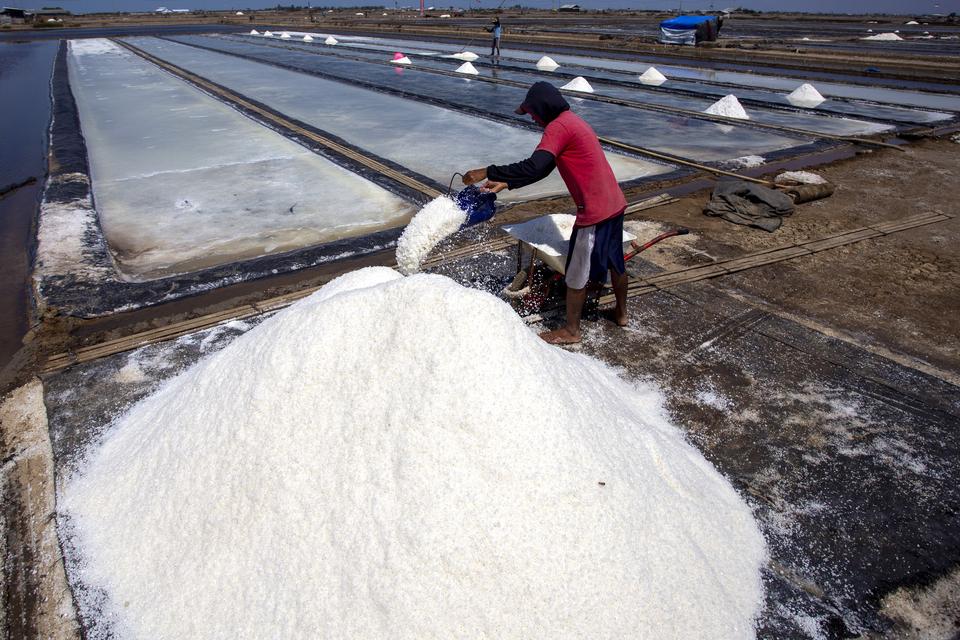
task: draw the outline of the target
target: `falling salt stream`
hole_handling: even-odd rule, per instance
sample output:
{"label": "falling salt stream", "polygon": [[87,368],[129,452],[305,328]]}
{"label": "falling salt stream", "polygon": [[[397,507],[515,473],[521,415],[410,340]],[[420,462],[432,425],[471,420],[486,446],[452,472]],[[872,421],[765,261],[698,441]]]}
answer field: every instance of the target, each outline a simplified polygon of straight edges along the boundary
{"label": "falling salt stream", "polygon": [[545,344],[504,301],[437,275],[403,276],[383,266],[346,273],[167,381],[108,425],[58,487],[57,519],[76,602],[90,640],[141,638],[450,638],[457,637],[754,639],[754,621],[765,600],[760,571],[767,561],[766,546],[749,506],[673,423],[660,389],[650,382],[625,380],[601,361]]}
{"label": "falling salt stream", "polygon": [[397,242],[396,259],[400,272],[406,275],[417,273],[430,252],[442,241],[459,230],[467,219],[467,213],[459,208],[453,200],[446,196],[440,196],[427,204],[414,216],[405,228]]}
{"label": "falling salt stream", "polygon": [[594,89],[584,77],[578,76],[560,88],[563,90],[576,91],[578,92],[593,93]]}

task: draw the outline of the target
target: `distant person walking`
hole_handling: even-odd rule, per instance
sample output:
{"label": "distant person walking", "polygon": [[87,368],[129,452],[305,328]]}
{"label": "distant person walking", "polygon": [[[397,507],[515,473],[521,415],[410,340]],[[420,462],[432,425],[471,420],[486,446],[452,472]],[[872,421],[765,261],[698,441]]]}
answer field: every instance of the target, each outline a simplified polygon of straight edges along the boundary
{"label": "distant person walking", "polygon": [[500,56],[500,47],[502,32],[502,26],[498,17],[492,21],[491,26],[486,29],[492,34],[491,52],[489,56],[499,58]]}

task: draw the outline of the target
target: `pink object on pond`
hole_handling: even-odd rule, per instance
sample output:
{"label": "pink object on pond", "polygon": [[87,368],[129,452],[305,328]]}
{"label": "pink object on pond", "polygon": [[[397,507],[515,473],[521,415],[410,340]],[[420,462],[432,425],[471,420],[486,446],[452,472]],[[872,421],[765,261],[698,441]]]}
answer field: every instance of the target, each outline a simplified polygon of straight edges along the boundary
{"label": "pink object on pond", "polygon": [[405,57],[403,53],[399,52],[395,52],[394,57],[393,55],[393,60],[397,60],[401,59]]}

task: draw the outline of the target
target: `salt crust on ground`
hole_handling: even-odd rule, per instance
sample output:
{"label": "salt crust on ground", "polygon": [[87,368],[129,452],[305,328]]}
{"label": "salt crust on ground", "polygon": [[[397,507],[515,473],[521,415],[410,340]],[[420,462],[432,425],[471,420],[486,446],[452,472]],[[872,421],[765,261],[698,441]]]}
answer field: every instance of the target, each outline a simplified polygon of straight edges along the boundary
{"label": "salt crust on ground", "polygon": [[440,196],[427,204],[412,218],[397,241],[396,258],[399,270],[404,274],[409,275],[418,272],[423,261],[434,248],[444,239],[459,230],[466,220],[467,214],[457,206],[450,197]]}
{"label": "salt crust on ground", "polygon": [[788,101],[795,106],[810,108],[816,107],[825,101],[824,96],[811,84],[805,83],[786,96]]}
{"label": "salt crust on ground", "polygon": [[639,77],[640,82],[646,85],[659,86],[666,82],[667,78],[659,70],[652,66],[641,75]]}
{"label": "salt crust on ground", "polygon": [[572,91],[593,93],[594,90],[587,80],[581,76],[580,75],[561,87],[562,90],[568,90]]}
{"label": "salt crust on ground", "polygon": [[749,509],[729,484],[669,422],[659,390],[647,384],[632,386],[599,361],[544,344],[503,301],[436,275],[402,277],[382,266],[349,273],[258,326],[164,385],[117,420],[88,455],[81,472],[66,480],[59,501],[66,543],[86,559],[70,571],[88,588],[77,590],[82,610],[112,624],[94,628],[91,638],[229,638],[750,638],[763,595],[759,571],[766,559],[764,542]]}
{"label": "salt crust on ground", "polygon": [[740,119],[750,119],[746,112],[735,95],[730,94],[716,102],[703,112],[710,114],[723,116]]}
{"label": "salt crust on ground", "polygon": [[468,61],[459,66],[455,71],[458,73],[474,75],[479,75],[478,71],[471,62]]}
{"label": "salt crust on ground", "polygon": [[775,183],[780,184],[790,184],[794,183],[807,184],[826,184],[828,180],[817,174],[804,171],[786,171],[776,176]]}

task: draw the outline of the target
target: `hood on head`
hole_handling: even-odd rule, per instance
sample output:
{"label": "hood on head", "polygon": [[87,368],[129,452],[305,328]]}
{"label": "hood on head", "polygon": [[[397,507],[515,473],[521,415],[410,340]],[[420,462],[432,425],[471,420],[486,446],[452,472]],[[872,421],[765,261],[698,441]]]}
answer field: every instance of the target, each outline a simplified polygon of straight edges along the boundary
{"label": "hood on head", "polygon": [[529,89],[523,102],[514,112],[521,114],[530,114],[536,117],[544,126],[555,119],[563,112],[569,110],[569,105],[556,87],[548,82],[541,81],[534,84]]}

